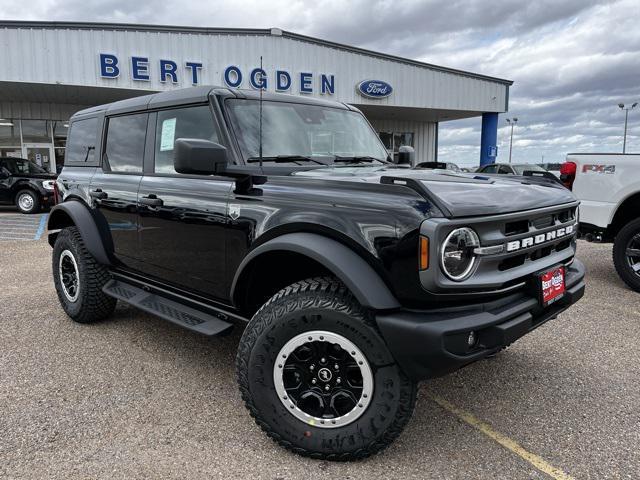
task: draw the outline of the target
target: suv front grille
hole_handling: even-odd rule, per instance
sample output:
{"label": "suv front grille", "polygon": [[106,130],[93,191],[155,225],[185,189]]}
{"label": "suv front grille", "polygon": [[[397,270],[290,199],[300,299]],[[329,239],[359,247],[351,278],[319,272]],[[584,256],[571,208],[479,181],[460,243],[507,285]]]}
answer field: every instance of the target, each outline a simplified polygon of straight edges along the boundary
{"label": "suv front grille", "polygon": [[[482,218],[434,219],[423,222],[420,233],[432,239],[434,250],[430,254],[439,258],[442,240],[454,229],[463,226],[473,228],[478,235],[481,247],[503,246],[501,251],[478,256],[474,273],[467,279],[461,282],[455,282],[447,278],[440,267],[421,272],[420,277],[423,287],[431,292],[492,291],[521,285],[532,275],[554,265],[570,262],[575,253],[576,213],[578,203],[568,206],[548,207],[530,211],[511,213]],[[569,234],[565,234],[567,228],[573,229]]]}

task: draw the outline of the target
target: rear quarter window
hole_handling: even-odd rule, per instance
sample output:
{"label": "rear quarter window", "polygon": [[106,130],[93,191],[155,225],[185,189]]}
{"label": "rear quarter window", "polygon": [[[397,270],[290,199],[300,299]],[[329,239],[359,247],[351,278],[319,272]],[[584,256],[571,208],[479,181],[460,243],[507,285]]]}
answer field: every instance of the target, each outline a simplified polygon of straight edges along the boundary
{"label": "rear quarter window", "polygon": [[97,165],[96,154],[98,118],[86,118],[88,119],[77,120],[71,123],[67,141],[67,145],[64,165],[82,166],[80,165],[93,166]]}

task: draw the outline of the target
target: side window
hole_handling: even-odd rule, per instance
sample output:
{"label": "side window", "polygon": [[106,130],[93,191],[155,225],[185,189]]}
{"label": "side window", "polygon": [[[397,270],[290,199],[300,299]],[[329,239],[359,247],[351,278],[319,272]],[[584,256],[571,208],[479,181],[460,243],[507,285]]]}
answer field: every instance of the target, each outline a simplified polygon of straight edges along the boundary
{"label": "side window", "polygon": [[482,171],[482,173],[493,174],[497,172],[497,165],[489,165],[485,167],[484,167]]}
{"label": "side window", "polygon": [[199,106],[168,110],[158,112],[156,128],[155,153],[155,173],[176,173],[174,167],[174,142],[180,138],[191,138],[208,140],[219,144],[219,135],[208,105]]}
{"label": "side window", "polygon": [[500,167],[498,173],[501,174],[513,174],[513,173],[510,167],[503,165],[501,166]]}
{"label": "side window", "polygon": [[104,159],[104,168],[113,172],[142,172],[147,122],[148,114],[144,113],[109,118],[108,123]]}
{"label": "side window", "polygon": [[95,153],[97,136],[97,118],[90,118],[88,119],[74,121],[71,125],[68,137],[66,151],[65,164],[92,163],[95,157]]}

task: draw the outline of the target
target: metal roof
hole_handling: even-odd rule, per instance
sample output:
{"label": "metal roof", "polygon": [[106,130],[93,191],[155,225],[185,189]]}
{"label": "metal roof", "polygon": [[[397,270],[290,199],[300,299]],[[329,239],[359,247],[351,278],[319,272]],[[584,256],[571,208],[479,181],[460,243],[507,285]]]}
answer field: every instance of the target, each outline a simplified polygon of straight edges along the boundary
{"label": "metal roof", "polygon": [[114,23],[80,22],[17,21],[16,21],[0,21],[0,28],[24,28],[110,30],[159,32],[227,35],[237,35],[280,36],[337,49],[430,69],[437,71],[456,74],[473,78],[491,81],[507,85],[512,85],[514,81],[431,64],[401,57],[382,53],[286,31],[277,28],[265,29],[196,27],[182,26],[154,25]]}

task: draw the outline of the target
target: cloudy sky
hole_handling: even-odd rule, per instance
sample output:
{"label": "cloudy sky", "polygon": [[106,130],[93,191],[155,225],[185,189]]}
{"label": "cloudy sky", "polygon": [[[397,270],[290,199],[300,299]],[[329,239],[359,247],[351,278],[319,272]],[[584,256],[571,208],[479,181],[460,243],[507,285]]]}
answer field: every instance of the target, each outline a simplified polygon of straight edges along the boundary
{"label": "cloudy sky", "polygon": [[[159,2],[148,0],[30,0],[27,10],[24,1],[0,0],[0,18],[20,20],[62,20],[164,24],[223,27],[274,27],[436,64],[514,80],[510,96],[510,112],[500,118],[498,162],[508,160],[509,132],[505,117],[519,117],[514,136],[513,159],[525,162],[561,161],[568,151],[621,151],[624,116],[616,104],[640,101],[640,0],[598,2],[585,0],[487,1],[483,0],[410,1],[392,0],[333,0],[315,1],[293,0],[238,0]],[[479,156],[480,119],[441,123],[439,135],[439,158],[465,165],[477,164]],[[627,151],[640,152],[640,104],[630,115]]]}

